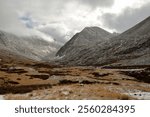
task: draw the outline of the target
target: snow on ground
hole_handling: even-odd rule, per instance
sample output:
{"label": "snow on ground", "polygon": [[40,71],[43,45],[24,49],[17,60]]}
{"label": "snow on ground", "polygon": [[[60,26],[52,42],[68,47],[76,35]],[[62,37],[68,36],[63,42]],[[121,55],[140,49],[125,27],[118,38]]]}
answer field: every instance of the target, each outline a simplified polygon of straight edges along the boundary
{"label": "snow on ground", "polygon": [[150,98],[150,92],[145,92],[137,91],[139,92],[136,92],[132,93],[134,92],[128,93],[128,95],[136,98],[140,100],[149,100]]}

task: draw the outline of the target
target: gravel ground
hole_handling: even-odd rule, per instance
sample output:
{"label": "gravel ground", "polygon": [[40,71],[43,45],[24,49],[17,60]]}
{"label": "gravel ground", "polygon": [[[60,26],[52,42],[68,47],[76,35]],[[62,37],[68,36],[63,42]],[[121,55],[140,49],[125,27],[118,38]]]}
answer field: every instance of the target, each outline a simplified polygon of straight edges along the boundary
{"label": "gravel ground", "polygon": [[4,99],[3,95],[0,95],[0,100],[4,100]]}

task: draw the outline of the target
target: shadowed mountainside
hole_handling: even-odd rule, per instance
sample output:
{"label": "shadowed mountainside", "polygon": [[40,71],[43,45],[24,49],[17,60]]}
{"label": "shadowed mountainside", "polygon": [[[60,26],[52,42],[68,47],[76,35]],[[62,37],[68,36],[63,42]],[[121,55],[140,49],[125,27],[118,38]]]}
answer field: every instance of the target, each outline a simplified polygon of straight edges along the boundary
{"label": "shadowed mountainside", "polygon": [[[96,33],[90,33],[91,36],[86,37],[89,33],[85,30],[84,30],[78,34],[77,34],[59,50],[56,55],[58,58],[57,62],[61,64],[68,65],[111,65],[109,64],[125,66],[128,65],[149,65],[150,63],[150,17],[146,18],[146,19],[130,29],[119,35],[114,37],[110,36],[112,35],[105,32],[107,31],[100,30]],[[84,37],[84,40],[91,40],[93,41],[88,41],[89,43],[82,44],[82,40],[83,40],[80,35],[82,35],[82,37]],[[97,36],[96,36],[98,32],[100,34],[98,35],[104,34],[103,31],[107,35]],[[87,29],[91,30],[96,30],[95,28],[91,27]],[[95,39],[93,35],[95,35],[96,39]],[[75,44],[77,40],[78,44]],[[87,37],[91,37],[90,39]]]}

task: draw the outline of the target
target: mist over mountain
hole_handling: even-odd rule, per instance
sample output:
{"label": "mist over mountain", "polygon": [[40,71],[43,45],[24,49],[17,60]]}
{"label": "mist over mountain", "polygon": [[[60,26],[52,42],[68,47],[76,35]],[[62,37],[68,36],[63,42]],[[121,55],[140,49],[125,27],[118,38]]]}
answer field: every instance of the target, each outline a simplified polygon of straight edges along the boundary
{"label": "mist over mountain", "polygon": [[150,17],[146,18],[146,19],[130,29],[119,35],[114,37],[112,36],[114,35],[110,34],[102,29],[101,30],[97,30],[98,28],[89,27],[88,30],[91,30],[89,31],[88,32],[86,27],[84,30],[77,34],[59,50],[56,55],[59,59],[57,60],[60,64],[71,65],[106,65],[110,64],[119,65],[145,65],[150,64]]}
{"label": "mist over mountain", "polygon": [[[57,42],[51,42],[47,41],[40,37],[36,36],[24,37],[20,37],[13,34],[8,33],[3,31],[0,31],[0,50],[2,50],[2,49],[7,51],[11,53],[16,53],[17,55],[24,56],[24,57],[39,61],[48,59],[47,61],[51,59],[53,57],[60,46]],[[48,54],[48,58],[47,56]]]}
{"label": "mist over mountain", "polygon": [[49,61],[54,60],[55,53],[56,54],[55,61],[59,63],[59,64],[68,65],[101,65],[124,65],[146,65],[150,64],[150,16],[143,21],[126,31],[121,34],[114,33],[110,33],[101,28],[97,27],[88,27],[84,28],[80,33],[75,34],[62,48],[60,44],[55,41],[48,41],[38,36],[27,36],[25,37],[17,36],[13,34],[2,31],[0,31],[0,50],[2,51],[6,51],[7,55],[9,53],[13,53],[13,55],[15,55],[39,61]]}

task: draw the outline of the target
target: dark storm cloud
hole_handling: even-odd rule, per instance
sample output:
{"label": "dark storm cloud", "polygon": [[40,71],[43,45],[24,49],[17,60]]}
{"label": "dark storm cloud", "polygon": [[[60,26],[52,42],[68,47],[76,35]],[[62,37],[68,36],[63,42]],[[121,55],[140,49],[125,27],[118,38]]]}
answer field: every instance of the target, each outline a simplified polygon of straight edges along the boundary
{"label": "dark storm cloud", "polygon": [[147,4],[139,8],[127,8],[119,15],[108,13],[103,15],[102,17],[104,25],[108,27],[109,28],[117,30],[118,32],[122,32],[130,28],[135,25],[149,16],[150,16],[150,3]]}
{"label": "dark storm cloud", "polygon": [[115,0],[76,0],[79,2],[84,5],[87,5],[93,8],[100,7],[109,7],[113,5],[114,1]]}

